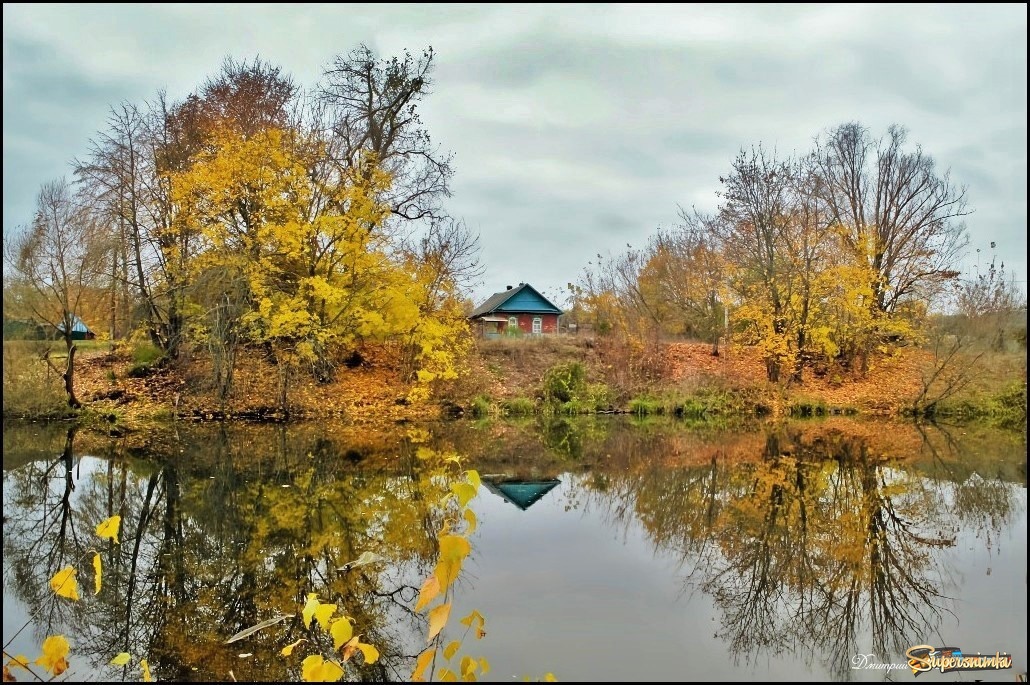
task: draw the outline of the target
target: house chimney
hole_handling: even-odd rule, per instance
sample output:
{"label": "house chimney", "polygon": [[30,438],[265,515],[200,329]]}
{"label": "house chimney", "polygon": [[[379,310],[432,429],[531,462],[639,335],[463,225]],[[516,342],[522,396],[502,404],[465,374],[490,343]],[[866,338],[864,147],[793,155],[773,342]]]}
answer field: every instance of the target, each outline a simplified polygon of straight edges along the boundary
{"label": "house chimney", "polygon": [[506,290],[510,291],[511,290],[514,288],[510,285],[507,285],[506,288]]}

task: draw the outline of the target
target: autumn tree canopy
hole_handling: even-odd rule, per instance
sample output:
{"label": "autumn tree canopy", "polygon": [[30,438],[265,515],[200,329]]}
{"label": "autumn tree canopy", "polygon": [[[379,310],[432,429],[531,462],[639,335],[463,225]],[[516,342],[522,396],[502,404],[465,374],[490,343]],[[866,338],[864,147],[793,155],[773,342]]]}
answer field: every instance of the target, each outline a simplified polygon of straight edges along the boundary
{"label": "autumn tree canopy", "polygon": [[919,146],[908,146],[905,129],[893,125],[880,140],[858,123],[847,123],[825,132],[806,155],[783,157],[759,145],[740,152],[720,181],[719,204],[715,213],[681,211],[681,225],[656,233],[645,249],[629,249],[624,255],[606,258],[599,255],[578,286],[579,296],[600,329],[643,340],[658,332],[689,335],[712,343],[716,355],[720,338],[756,346],[762,351],[769,381],[801,380],[805,365],[835,363],[862,374],[873,352],[917,340],[925,314],[958,280],[957,264],[967,240],[962,218],[969,213],[965,195]]}
{"label": "autumn tree canopy", "polygon": [[102,270],[94,285],[110,302],[112,338],[142,331],[173,360],[185,350],[207,350],[212,361],[212,384],[224,401],[231,393],[238,350],[250,346],[276,363],[280,374],[279,406],[286,408],[289,379],[301,371],[329,381],[340,359],[364,342],[390,343],[400,349],[417,398],[435,381],[455,376],[468,343],[463,307],[467,287],[478,274],[478,237],[443,208],[452,175],[451,155],[434,146],[418,115],[418,106],[429,93],[434,55],[430,48],[418,57],[381,58],[363,46],[330,60],[320,83],[305,91],[279,67],[263,60],[226,59],[219,70],[179,102],[162,93],[146,103],[122,103],[112,108],[107,126],[92,139],[88,156],[75,162],[76,220],[60,227],[89,226],[102,253],[89,261]]}

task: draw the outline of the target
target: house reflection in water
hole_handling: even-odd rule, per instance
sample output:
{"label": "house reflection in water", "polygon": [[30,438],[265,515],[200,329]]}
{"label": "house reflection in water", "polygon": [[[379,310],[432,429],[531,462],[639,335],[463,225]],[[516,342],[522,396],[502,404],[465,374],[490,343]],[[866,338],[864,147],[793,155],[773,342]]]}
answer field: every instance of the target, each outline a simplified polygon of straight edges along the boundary
{"label": "house reflection in water", "polygon": [[487,476],[482,478],[482,484],[491,492],[522,510],[526,510],[538,501],[562,481],[558,479],[523,480],[505,476]]}

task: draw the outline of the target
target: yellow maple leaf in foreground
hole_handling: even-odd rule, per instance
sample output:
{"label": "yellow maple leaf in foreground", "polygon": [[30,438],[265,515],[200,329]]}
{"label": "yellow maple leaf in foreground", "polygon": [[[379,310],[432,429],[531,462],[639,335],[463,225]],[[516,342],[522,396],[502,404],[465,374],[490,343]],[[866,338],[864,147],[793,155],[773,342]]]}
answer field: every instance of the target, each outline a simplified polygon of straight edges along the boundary
{"label": "yellow maple leaf in foreground", "polygon": [[302,677],[305,682],[337,682],[344,674],[343,669],[336,662],[325,660],[321,655],[310,655],[303,660],[302,665]]}
{"label": "yellow maple leaf in foreground", "polygon": [[52,577],[50,581],[51,588],[58,595],[75,601],[79,600],[78,588],[75,576],[77,572],[72,566],[67,566]]}
{"label": "yellow maple leaf in foreground", "polygon": [[119,515],[114,515],[97,525],[96,530],[96,534],[101,538],[107,538],[112,539],[114,543],[119,544],[118,536],[121,518]]}
{"label": "yellow maple leaf in foreground", "polygon": [[70,650],[70,646],[66,638],[62,635],[51,636],[46,638],[42,645],[42,655],[36,659],[35,663],[42,666],[54,676],[58,676],[68,669],[69,665],[66,658]]}

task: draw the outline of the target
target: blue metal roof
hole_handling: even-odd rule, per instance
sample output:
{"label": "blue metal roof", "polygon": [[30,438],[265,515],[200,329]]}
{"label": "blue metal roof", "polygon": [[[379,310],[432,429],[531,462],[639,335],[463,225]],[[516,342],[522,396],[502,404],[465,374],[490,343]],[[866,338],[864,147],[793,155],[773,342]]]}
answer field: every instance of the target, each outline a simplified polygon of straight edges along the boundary
{"label": "blue metal roof", "polygon": [[490,491],[522,510],[526,510],[562,481],[555,479],[529,481],[507,480],[501,481],[483,479],[482,483]]}
{"label": "blue metal roof", "polygon": [[470,317],[475,317],[495,313],[544,313],[562,315],[562,311],[527,283],[522,283],[516,288],[493,294],[488,300],[473,311]]}
{"label": "blue metal roof", "polygon": [[[89,333],[90,329],[86,325],[79,317],[73,315],[72,333]],[[63,322],[56,325],[57,330],[63,332],[64,328]]]}

